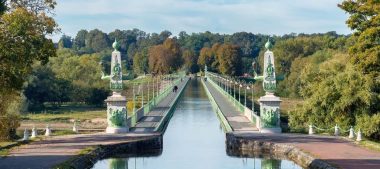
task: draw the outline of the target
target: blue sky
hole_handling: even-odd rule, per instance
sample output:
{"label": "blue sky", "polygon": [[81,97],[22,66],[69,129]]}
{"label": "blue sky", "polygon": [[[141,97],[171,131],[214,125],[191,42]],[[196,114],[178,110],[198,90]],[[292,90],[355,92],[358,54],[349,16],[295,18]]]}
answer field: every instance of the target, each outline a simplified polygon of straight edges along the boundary
{"label": "blue sky", "polygon": [[79,29],[85,29],[91,30],[97,28],[107,33],[117,29],[123,30],[137,28],[145,31],[149,33],[154,32],[160,32],[163,30],[170,30],[175,36],[182,30],[189,33],[209,31],[229,34],[242,31],[274,35],[281,35],[289,33],[321,33],[329,31],[336,31],[341,34],[349,34],[351,32],[344,23],[348,16],[336,5],[343,0],[57,0],[58,4],[56,11],[55,19],[59,24],[62,32],[53,36],[54,41],[57,41],[62,34],[64,34],[74,37]]}

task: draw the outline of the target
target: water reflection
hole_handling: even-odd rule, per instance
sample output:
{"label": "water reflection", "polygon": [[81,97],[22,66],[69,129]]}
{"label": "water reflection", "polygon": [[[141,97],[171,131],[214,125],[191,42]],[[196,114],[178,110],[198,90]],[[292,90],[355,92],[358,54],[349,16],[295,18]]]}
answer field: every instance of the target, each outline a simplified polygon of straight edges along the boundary
{"label": "water reflection", "polygon": [[206,95],[201,83],[196,80],[192,80],[186,89],[183,96],[179,101],[173,116],[168,126],[163,139],[163,149],[161,154],[156,156],[124,156],[103,160],[96,163],[94,167],[96,169],[186,169],[266,169],[298,169],[300,168],[291,161],[260,158],[251,158],[230,156],[226,154],[225,139],[225,135]]}
{"label": "water reflection", "polygon": [[[109,159],[101,161],[96,164],[97,168],[119,169],[140,169],[151,168],[155,168],[155,166],[153,166],[149,165],[146,161],[150,161],[149,160],[142,158],[111,158],[113,159]],[[242,159],[242,163],[241,164],[247,168],[252,169],[296,169],[301,168],[292,163],[292,162],[273,159]],[[203,166],[208,168],[207,165]],[[238,166],[240,165],[235,165]]]}

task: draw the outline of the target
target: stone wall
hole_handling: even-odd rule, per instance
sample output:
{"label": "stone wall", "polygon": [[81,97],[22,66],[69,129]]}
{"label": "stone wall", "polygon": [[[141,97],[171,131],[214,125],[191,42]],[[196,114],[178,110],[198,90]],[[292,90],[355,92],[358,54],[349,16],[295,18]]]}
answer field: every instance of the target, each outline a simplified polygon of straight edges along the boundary
{"label": "stone wall", "polygon": [[152,137],[151,138],[143,139],[135,141],[128,142],[109,145],[100,145],[91,150],[87,153],[78,155],[52,168],[67,169],[65,168],[76,169],[88,169],[92,168],[95,163],[100,160],[115,157],[132,157],[145,156],[143,157],[150,156],[157,156],[161,155],[163,146],[163,137],[163,135]]}
{"label": "stone wall", "polygon": [[231,156],[248,157],[270,158],[281,159],[285,159],[293,161],[300,166],[304,168],[317,169],[337,169],[324,161],[316,158],[296,147],[291,145],[266,142],[259,141],[243,137],[239,137],[231,133],[226,133],[226,148],[227,154]]}

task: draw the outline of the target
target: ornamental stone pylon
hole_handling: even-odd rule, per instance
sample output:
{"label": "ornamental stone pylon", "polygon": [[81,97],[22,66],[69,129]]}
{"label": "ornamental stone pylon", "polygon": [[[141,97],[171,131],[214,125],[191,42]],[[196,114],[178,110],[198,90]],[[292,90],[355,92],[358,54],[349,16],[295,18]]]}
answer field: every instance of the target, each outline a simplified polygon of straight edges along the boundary
{"label": "ornamental stone pylon", "polygon": [[268,38],[268,41],[265,46],[267,50],[264,55],[264,71],[263,76],[257,76],[256,72],[254,72],[255,80],[263,80],[263,88],[266,93],[265,96],[260,97],[259,101],[260,105],[260,132],[265,133],[281,133],[282,131],[280,125],[280,105],[281,101],[279,97],[275,96],[274,93],[276,89],[276,78],[274,60],[274,55],[272,51],[271,52],[272,47],[271,43]]}
{"label": "ornamental stone pylon", "polygon": [[112,95],[108,97],[105,101],[107,104],[107,122],[108,124],[106,129],[106,133],[124,133],[128,132],[129,127],[127,125],[127,112],[126,105],[127,101],[126,97],[122,96],[121,93],[123,89],[123,83],[121,59],[121,54],[118,50],[120,47],[118,43],[115,38],[115,41],[112,46],[115,49],[112,53],[111,64],[111,74],[108,76],[102,75],[102,79],[110,79],[110,88],[112,91]]}

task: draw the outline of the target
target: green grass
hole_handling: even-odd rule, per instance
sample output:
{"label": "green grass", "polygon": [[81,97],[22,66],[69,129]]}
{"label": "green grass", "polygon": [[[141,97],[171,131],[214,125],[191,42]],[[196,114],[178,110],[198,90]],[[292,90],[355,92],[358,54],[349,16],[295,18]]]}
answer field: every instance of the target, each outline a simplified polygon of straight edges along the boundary
{"label": "green grass", "polygon": [[368,149],[373,150],[380,152],[380,142],[370,141],[372,140],[365,140],[367,139],[363,140],[362,141],[357,143],[359,145]]}
{"label": "green grass", "polygon": [[77,133],[71,130],[57,130],[59,131],[55,131],[51,134],[54,136],[58,136],[67,135],[77,134]]}
{"label": "green grass", "polygon": [[61,110],[57,113],[46,113],[32,114],[30,113],[22,116],[22,120],[34,121],[43,122],[66,122],[70,120],[70,119],[81,120],[79,121],[90,120],[96,118],[106,118],[106,110],[107,109],[94,111],[85,109],[81,111],[71,111],[65,112]]}

